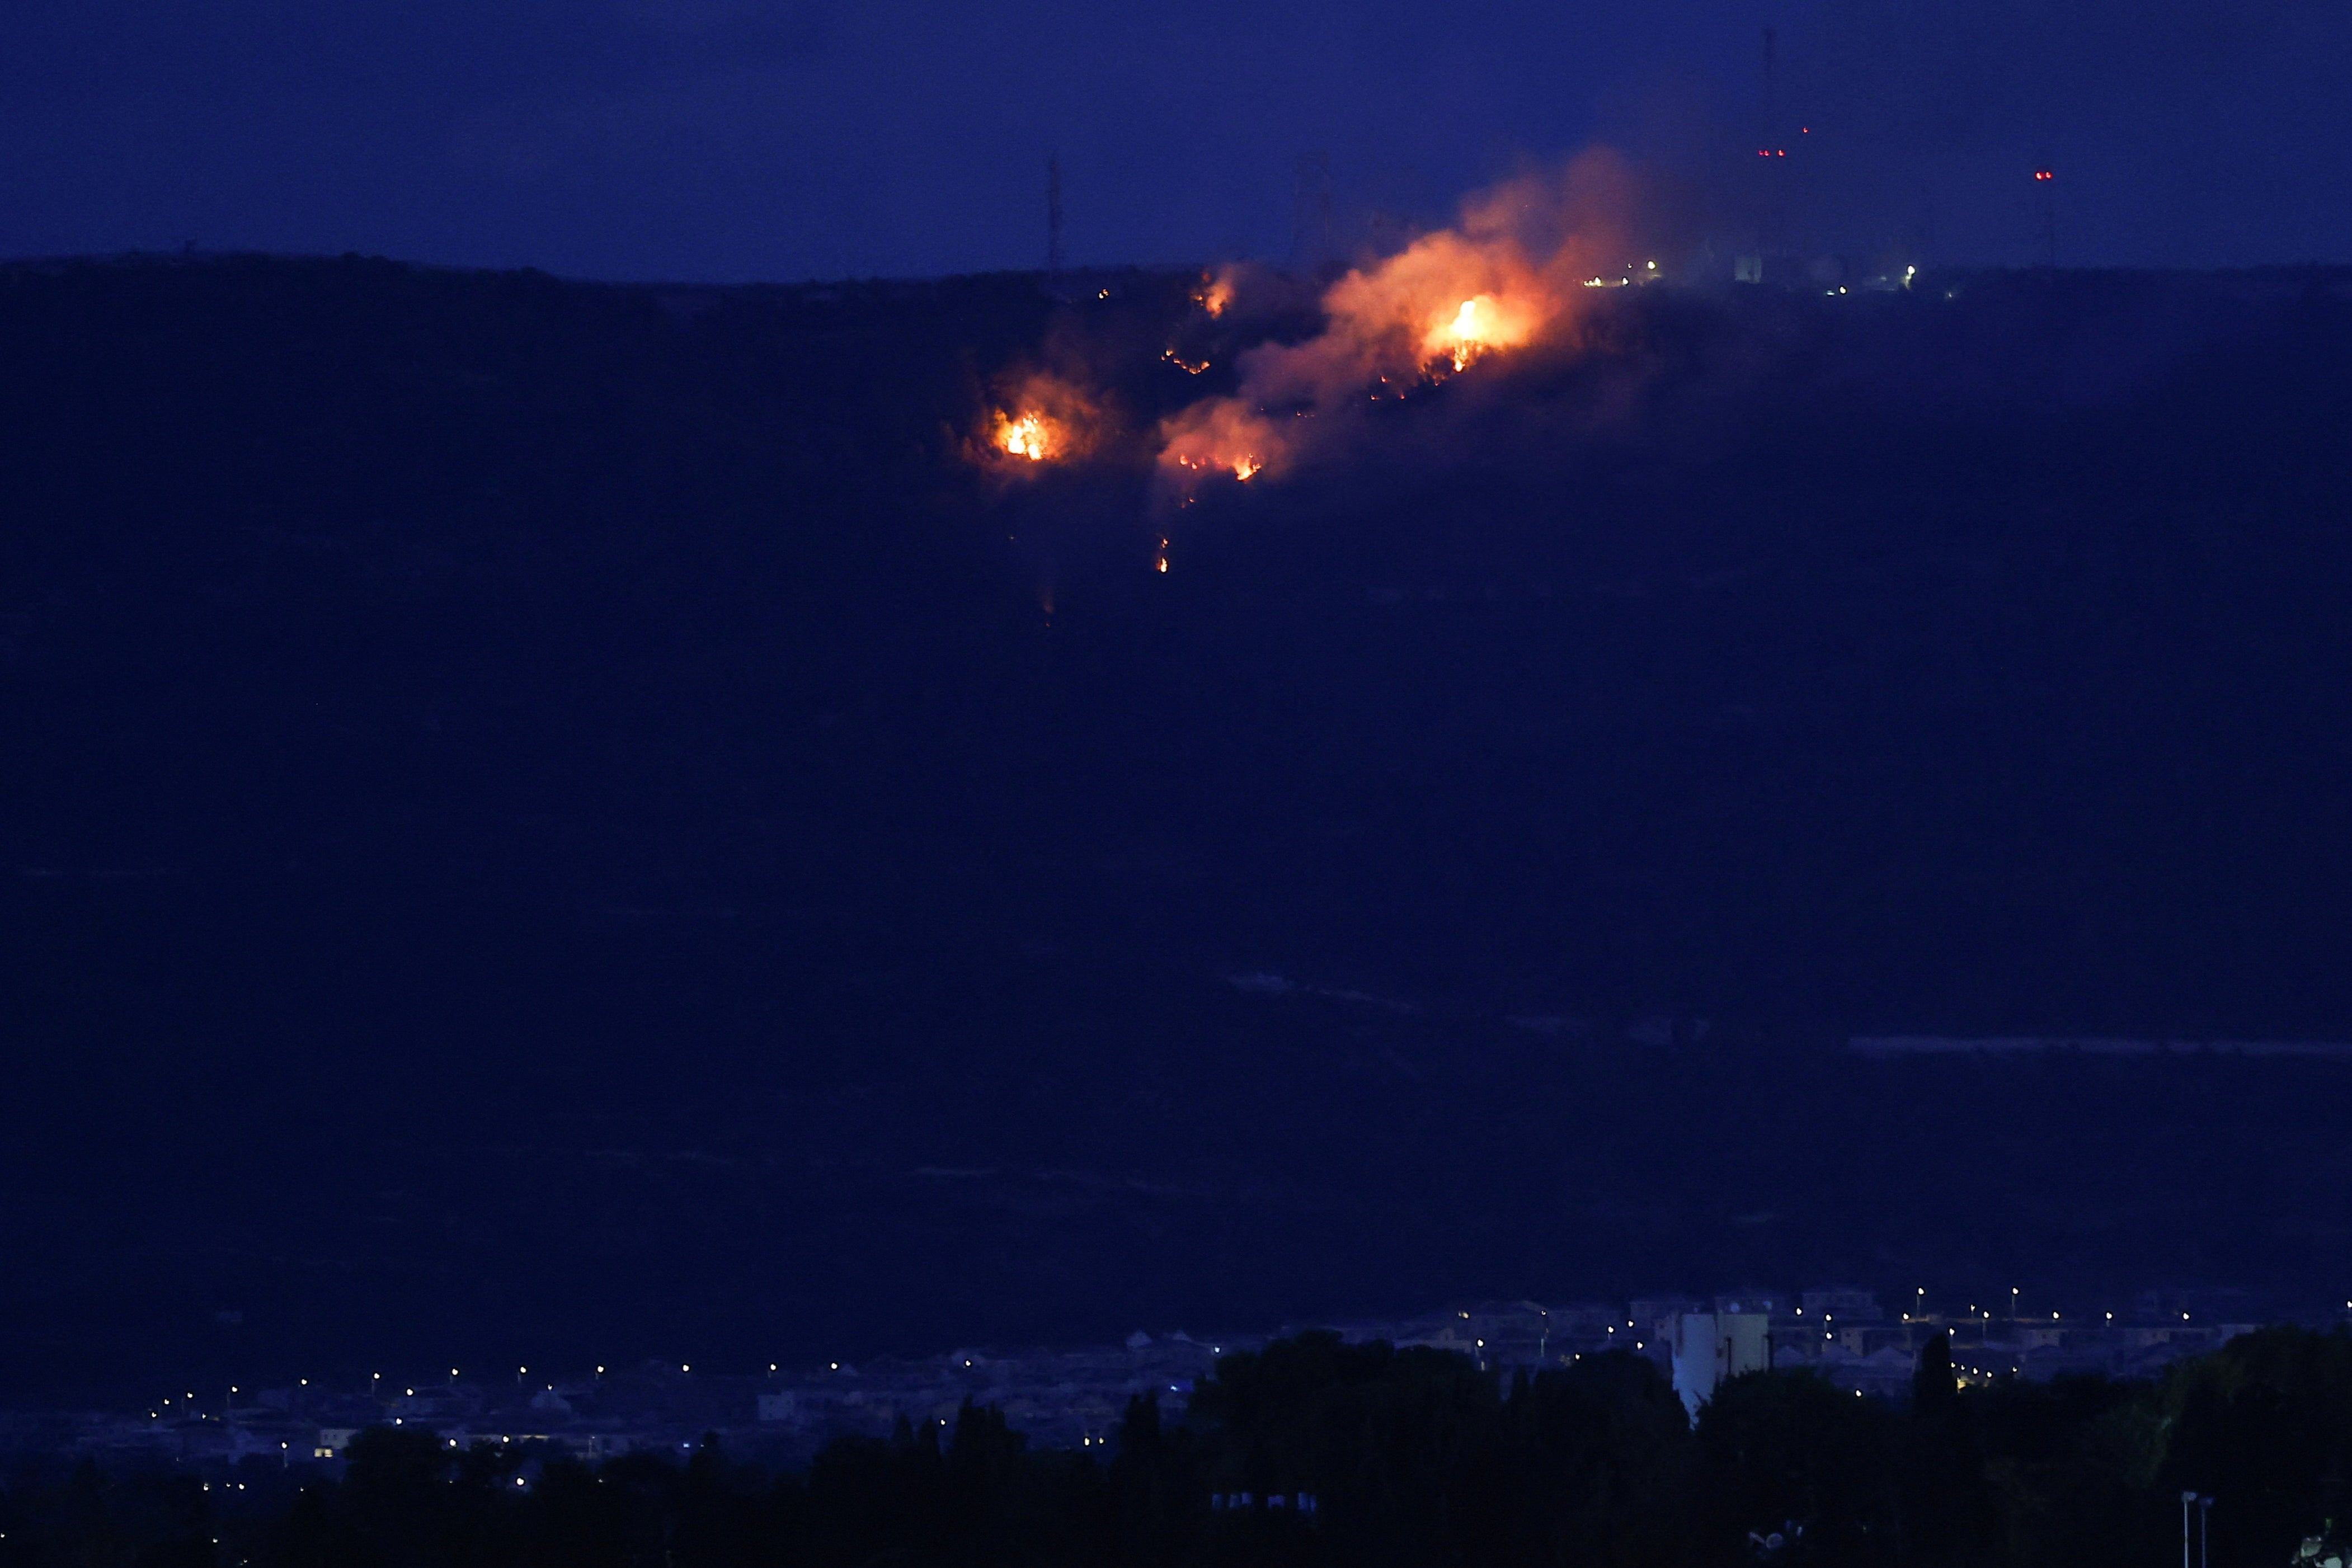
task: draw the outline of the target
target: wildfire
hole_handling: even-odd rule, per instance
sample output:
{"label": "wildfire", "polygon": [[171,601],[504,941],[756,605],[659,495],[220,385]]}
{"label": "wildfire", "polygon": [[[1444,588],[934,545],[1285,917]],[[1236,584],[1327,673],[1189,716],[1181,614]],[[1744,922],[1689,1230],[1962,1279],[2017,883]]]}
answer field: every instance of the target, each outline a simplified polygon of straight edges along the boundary
{"label": "wildfire", "polygon": [[1192,298],[1207,316],[1213,318],[1222,316],[1231,304],[1236,289],[1230,271],[1204,280],[1202,287]]}
{"label": "wildfire", "polygon": [[1032,462],[1042,462],[1054,455],[1062,444],[1061,434],[1056,424],[1043,414],[1035,412],[1025,412],[1015,417],[1000,411],[996,415],[995,445],[1007,455]]}
{"label": "wildfire", "polygon": [[1175,348],[1171,347],[1164,350],[1162,358],[1190,374],[1196,375],[1202,373],[1211,368],[1210,361],[1189,361],[1182,357]]}
{"label": "wildfire", "polygon": [[[1464,371],[1490,357],[1560,340],[1592,299],[1577,286],[1620,287],[1600,271],[1628,253],[1618,220],[1633,207],[1626,167],[1608,153],[1578,158],[1556,176],[1529,176],[1467,202],[1455,226],[1420,236],[1402,251],[1339,277],[1322,295],[1323,329],[1305,341],[1262,343],[1239,354],[1237,395],[1199,402],[1163,423],[1160,432],[1163,469],[1189,497],[1200,475],[1224,470],[1244,482],[1261,473],[1277,476],[1305,450],[1359,426],[1339,413]],[[1223,309],[1230,297],[1222,277],[1194,298],[1212,315]]]}

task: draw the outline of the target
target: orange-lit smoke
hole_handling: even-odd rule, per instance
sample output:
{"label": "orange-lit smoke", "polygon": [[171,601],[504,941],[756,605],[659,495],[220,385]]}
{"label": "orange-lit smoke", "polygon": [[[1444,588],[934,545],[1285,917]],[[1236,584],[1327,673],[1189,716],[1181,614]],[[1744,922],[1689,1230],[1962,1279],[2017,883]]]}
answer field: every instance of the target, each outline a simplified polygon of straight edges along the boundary
{"label": "orange-lit smoke", "polygon": [[1278,424],[1235,398],[1215,398],[1198,402],[1180,412],[1162,425],[1160,462],[1166,469],[1187,479],[1221,472],[1245,482],[1265,468],[1282,466],[1291,455],[1286,434]]}
{"label": "orange-lit smoke", "polygon": [[1305,343],[1262,345],[1240,356],[1241,388],[1236,396],[1192,406],[1166,423],[1162,430],[1162,470],[1189,487],[1197,476],[1217,471],[1277,474],[1297,453],[1316,422],[1363,401],[1462,372],[1487,357],[1559,340],[1594,298],[1580,287],[1603,258],[1612,272],[1622,264],[1622,217],[1630,204],[1623,165],[1601,152],[1580,157],[1557,176],[1517,179],[1469,201],[1457,225],[1423,236],[1399,254],[1342,276],[1323,296],[1326,328]]}

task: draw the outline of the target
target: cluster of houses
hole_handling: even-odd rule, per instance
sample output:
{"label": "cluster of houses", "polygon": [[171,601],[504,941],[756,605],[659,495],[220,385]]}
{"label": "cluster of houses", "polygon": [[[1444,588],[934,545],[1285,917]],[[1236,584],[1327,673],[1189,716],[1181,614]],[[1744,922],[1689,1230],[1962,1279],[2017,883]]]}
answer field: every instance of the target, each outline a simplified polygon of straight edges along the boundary
{"label": "cluster of houses", "polygon": [[2253,1327],[2237,1292],[2141,1291],[2122,1308],[2073,1312],[2027,1310],[2015,1290],[1986,1301],[1931,1304],[1923,1290],[1891,1310],[1872,1291],[1832,1284],[1794,1293],[1753,1288],[1712,1296],[1659,1295],[1614,1303],[1559,1307],[1528,1301],[1479,1303],[1400,1322],[1349,1324],[1344,1331],[1350,1340],[1426,1345],[1459,1352],[1499,1371],[1559,1366],[1612,1350],[1628,1351],[1655,1362],[1694,1413],[1726,1377],[1768,1369],[1804,1368],[1859,1395],[1905,1397],[1927,1342],[1943,1334],[1957,1378],[1966,1385],[2014,1376],[2040,1380],[2072,1373],[2142,1377],[2183,1356],[2209,1351]]}
{"label": "cluster of houses", "polygon": [[[91,1453],[124,1460],[221,1467],[339,1464],[359,1434],[375,1426],[422,1431],[457,1451],[487,1445],[511,1457],[520,1486],[559,1456],[593,1463],[626,1453],[684,1453],[712,1433],[735,1455],[793,1465],[840,1436],[946,1435],[964,1405],[992,1406],[1035,1444],[1082,1449],[1108,1445],[1131,1399],[1145,1396],[1177,1410],[1223,1355],[1279,1336],[1221,1338],[1136,1333],[1121,1344],[1080,1350],[958,1350],[935,1357],[728,1375],[660,1363],[551,1379],[518,1367],[511,1378],[369,1379],[363,1386],[173,1392],[140,1412],[0,1414],[0,1450]],[[1922,1291],[1889,1308],[1870,1290],[1825,1285],[1793,1294],[1767,1289],[1563,1306],[1524,1301],[1458,1305],[1412,1318],[1338,1324],[1343,1339],[1455,1352],[1499,1375],[1569,1367],[1586,1357],[1621,1352],[1653,1360],[1694,1414],[1725,1378],[1769,1368],[1805,1368],[1859,1396],[1906,1397],[1924,1346],[1939,1334],[1961,1383],[2084,1373],[2138,1377],[2249,1330],[2252,1315],[2229,1293],[2142,1292],[2120,1310],[2029,1311],[2016,1291],[1987,1301],[1932,1303]]]}

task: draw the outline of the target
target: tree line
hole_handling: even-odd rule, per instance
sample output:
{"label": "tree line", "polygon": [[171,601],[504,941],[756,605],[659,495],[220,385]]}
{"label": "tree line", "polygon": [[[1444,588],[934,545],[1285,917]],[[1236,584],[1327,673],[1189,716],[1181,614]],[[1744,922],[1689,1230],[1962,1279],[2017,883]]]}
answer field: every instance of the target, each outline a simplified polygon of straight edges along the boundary
{"label": "tree line", "polygon": [[512,1449],[450,1450],[443,1438],[403,1426],[362,1433],[340,1479],[285,1475],[257,1464],[230,1477],[21,1469],[0,1496],[0,1567],[209,1568],[728,1568],[1022,1564],[1045,1568],[1711,1568],[1742,1563],[1792,1568],[2169,1568],[2192,1517],[2192,1568],[2343,1568],[2352,1515],[2352,1334],[2286,1327],[2261,1330],[2147,1382],[2084,1376],[1958,1387],[1942,1335],[1922,1350],[1907,1402],[1860,1397],[1801,1370],[1732,1377],[1693,1420],[1651,1363],[1622,1352],[1504,1378],[1450,1353],[1307,1333],[1221,1360],[1180,1414],[1137,1397],[1105,1452],[1034,1448],[992,1407],[966,1403],[952,1422],[830,1442],[805,1469],[776,1473],[732,1458],[710,1437],[682,1463],[642,1454],[594,1465],[550,1457],[526,1482]]}

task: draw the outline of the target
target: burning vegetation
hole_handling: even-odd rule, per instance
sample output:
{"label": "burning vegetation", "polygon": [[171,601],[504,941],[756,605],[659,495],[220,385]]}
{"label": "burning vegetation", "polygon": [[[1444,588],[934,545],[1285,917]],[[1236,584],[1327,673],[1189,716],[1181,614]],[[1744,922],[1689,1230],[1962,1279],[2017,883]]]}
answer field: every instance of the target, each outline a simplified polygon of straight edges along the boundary
{"label": "burning vegetation", "polygon": [[1084,457],[1099,441],[1106,423],[1099,401],[1071,382],[1048,372],[1033,371],[1001,383],[987,416],[985,431],[980,448],[984,460],[1003,471],[1017,474]]}
{"label": "burning vegetation", "polygon": [[1229,267],[1213,276],[1204,275],[1201,287],[1193,295],[1194,303],[1211,319],[1222,317],[1233,301],[1236,289],[1234,270]]}
{"label": "burning vegetation", "polygon": [[995,415],[994,444],[1008,455],[1037,463],[1060,455],[1066,443],[1066,434],[1057,423],[1039,412],[1026,411],[1015,416],[1000,411]]}

